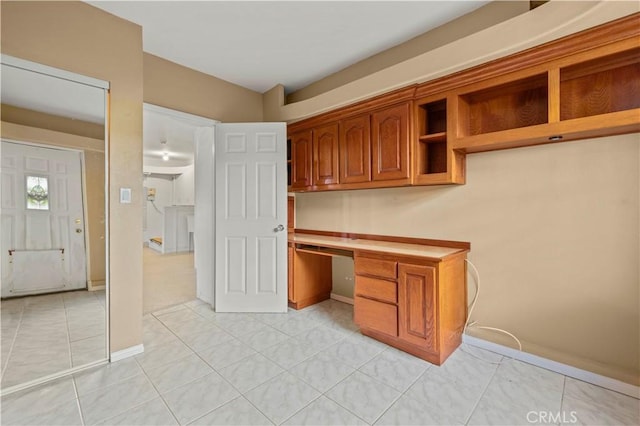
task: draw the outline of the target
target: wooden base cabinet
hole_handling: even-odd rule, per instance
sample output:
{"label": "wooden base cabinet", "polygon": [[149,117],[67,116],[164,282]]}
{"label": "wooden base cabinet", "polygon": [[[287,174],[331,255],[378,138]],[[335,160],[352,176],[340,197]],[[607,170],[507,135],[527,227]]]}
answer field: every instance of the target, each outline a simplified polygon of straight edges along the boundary
{"label": "wooden base cabinet", "polygon": [[466,268],[465,261],[466,253],[461,253],[439,261],[367,253],[355,255],[356,282],[354,304],[354,318],[362,333],[435,364],[441,365],[454,350],[460,345],[467,311],[466,306]]}
{"label": "wooden base cabinet", "polygon": [[289,246],[288,251],[288,302],[289,306],[295,309],[300,309],[330,298],[332,286],[332,266],[331,257],[297,251],[293,246]]}

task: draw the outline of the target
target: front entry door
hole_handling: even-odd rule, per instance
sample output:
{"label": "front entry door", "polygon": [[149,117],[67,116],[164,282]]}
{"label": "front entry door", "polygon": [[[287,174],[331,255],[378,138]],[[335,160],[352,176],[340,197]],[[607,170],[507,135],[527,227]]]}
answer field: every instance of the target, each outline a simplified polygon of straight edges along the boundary
{"label": "front entry door", "polygon": [[286,127],[284,123],[216,124],[215,142],[215,309],[219,312],[287,312],[287,204]]}
{"label": "front entry door", "polygon": [[2,141],[0,149],[1,159],[1,239],[0,243],[1,259],[2,297],[8,297],[85,288],[87,284],[82,185],[81,153],[75,151],[63,150]]}

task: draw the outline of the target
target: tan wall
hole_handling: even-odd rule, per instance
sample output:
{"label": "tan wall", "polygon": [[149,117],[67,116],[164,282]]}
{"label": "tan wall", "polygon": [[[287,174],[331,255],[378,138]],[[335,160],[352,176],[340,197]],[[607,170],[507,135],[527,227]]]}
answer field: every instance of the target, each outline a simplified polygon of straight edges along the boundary
{"label": "tan wall", "polygon": [[[23,2],[1,1],[1,45],[2,53],[111,82],[109,140],[110,229],[110,335],[111,353],[142,343],[142,225],[142,131],[143,75],[142,32],[139,26],[113,16],[82,2]],[[132,188],[132,204],[122,204],[117,202],[121,186]],[[128,220],[117,220],[124,217]]]}
{"label": "tan wall", "polygon": [[[84,178],[86,190],[86,208],[87,212],[86,225],[87,237],[89,241],[88,258],[88,278],[95,286],[104,285],[106,277],[105,230],[105,173],[104,140],[90,138],[34,127],[2,121],[0,129],[0,136],[5,139],[23,142],[29,142],[66,148],[81,149],[84,154]],[[3,114],[3,120],[10,118]]]}
{"label": "tan wall", "polygon": [[529,1],[494,1],[474,11],[394,47],[372,56],[287,95],[286,100],[288,104],[311,98],[325,92],[383,69],[414,57],[514,17],[529,10]]}
{"label": "tan wall", "polygon": [[[639,288],[640,240],[638,134],[624,136],[480,154],[467,155],[467,184],[463,186],[431,187],[296,194],[296,227],[301,228],[461,240],[472,242],[471,258],[482,274],[482,292],[473,317],[482,324],[508,329],[523,340],[525,351],[628,382],[640,385],[640,339]],[[265,120],[294,121],[415,82],[423,82],[640,11],[636,2],[550,2],[534,10],[300,102],[284,105],[283,87],[277,87],[264,94]],[[502,344],[513,344],[497,333],[469,331],[481,337]],[[347,288],[337,290],[348,295]]]}
{"label": "tan wall", "polygon": [[[640,365],[639,262],[640,179],[638,134],[576,142],[467,155],[467,184],[462,186],[426,187],[296,194],[296,226],[300,228],[469,241],[472,248],[469,258],[480,271],[482,289],[473,316],[480,324],[503,328],[513,333],[522,340],[524,350],[631,383],[639,384]],[[514,344],[500,335],[472,331],[475,335],[504,344]],[[471,299],[474,286],[470,277],[469,286]]]}
{"label": "tan wall", "polygon": [[144,102],[225,122],[247,122],[262,121],[262,95],[258,93],[220,79],[177,64],[145,52],[144,57]]}
{"label": "tan wall", "polygon": [[104,146],[104,134],[105,136],[104,124],[98,124],[59,116],[35,111],[6,104],[1,104],[0,116],[2,121],[50,130],[100,140],[100,144]]}

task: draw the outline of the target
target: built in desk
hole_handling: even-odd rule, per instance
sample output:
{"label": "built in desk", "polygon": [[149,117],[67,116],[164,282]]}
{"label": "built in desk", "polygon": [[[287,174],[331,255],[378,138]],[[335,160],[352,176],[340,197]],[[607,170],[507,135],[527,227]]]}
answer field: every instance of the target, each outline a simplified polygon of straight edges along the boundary
{"label": "built in desk", "polygon": [[289,237],[289,305],[297,310],[329,298],[332,289],[331,256],[353,256],[355,273],[354,304],[354,320],[364,334],[438,365],[442,363],[460,344],[467,313],[466,270],[466,257],[471,245],[465,242],[374,235],[302,230],[295,230]]}

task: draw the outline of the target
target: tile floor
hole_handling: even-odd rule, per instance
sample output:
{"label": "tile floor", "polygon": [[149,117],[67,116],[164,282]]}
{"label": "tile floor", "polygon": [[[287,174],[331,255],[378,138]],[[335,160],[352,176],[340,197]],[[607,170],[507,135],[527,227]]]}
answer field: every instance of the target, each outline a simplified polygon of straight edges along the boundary
{"label": "tile floor", "polygon": [[352,320],[352,306],[333,301],[326,301],[303,310],[280,314],[216,314],[197,300],[144,316],[144,354],[81,373],[37,388],[9,395],[2,399],[2,424],[170,425],[181,424],[208,425],[269,425],[274,424],[351,425],[504,424],[639,424],[639,401],[635,399],[477,348],[463,346],[441,367],[434,366],[359,334]]}
{"label": "tile floor", "polygon": [[0,336],[1,354],[1,388],[3,389],[77,366],[106,358],[105,323],[105,290],[90,292],[83,290],[77,291],[4,300],[0,304],[1,332]]}

